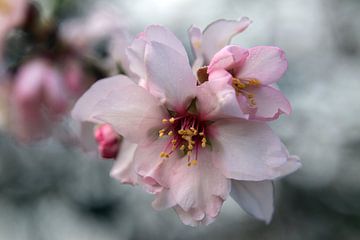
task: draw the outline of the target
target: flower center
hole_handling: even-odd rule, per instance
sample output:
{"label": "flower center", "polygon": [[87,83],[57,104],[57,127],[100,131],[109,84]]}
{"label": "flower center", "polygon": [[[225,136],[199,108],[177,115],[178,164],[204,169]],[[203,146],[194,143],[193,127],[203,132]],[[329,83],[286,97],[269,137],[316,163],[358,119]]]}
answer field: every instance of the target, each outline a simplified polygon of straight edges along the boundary
{"label": "flower center", "polygon": [[176,117],[172,117],[168,119],[162,119],[162,123],[166,126],[159,131],[159,138],[165,137],[169,137],[168,143],[164,150],[160,154],[160,158],[168,158],[176,151],[182,153],[183,155],[187,155],[187,164],[189,167],[197,164],[197,159],[199,148],[204,148],[208,145],[208,141],[206,137],[206,122],[199,120],[198,116],[189,114],[182,116]]}
{"label": "flower center", "polygon": [[241,95],[240,94],[246,97],[248,101],[249,107],[253,107],[252,108],[256,107],[255,95],[253,93],[249,92],[249,88],[252,87],[256,87],[260,86],[260,81],[256,79],[241,79],[234,77],[232,77],[232,86],[235,90],[237,95]]}

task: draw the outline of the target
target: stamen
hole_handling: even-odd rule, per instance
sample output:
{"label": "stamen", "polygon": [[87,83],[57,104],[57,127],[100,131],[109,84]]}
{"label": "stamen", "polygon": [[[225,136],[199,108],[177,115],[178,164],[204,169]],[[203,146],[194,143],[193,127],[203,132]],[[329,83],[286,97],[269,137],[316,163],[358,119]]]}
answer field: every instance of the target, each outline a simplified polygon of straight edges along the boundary
{"label": "stamen", "polygon": [[164,119],[166,118],[162,119],[162,123],[164,123],[164,124],[168,122],[168,119]]}
{"label": "stamen", "polygon": [[160,137],[164,136],[165,130],[166,129],[162,129],[160,130],[159,131],[159,137]]}
{"label": "stamen", "polygon": [[169,131],[168,134],[168,136],[173,136],[173,131]]}
{"label": "stamen", "polygon": [[248,85],[253,86],[259,86],[260,85],[260,81],[256,79],[249,79],[248,81]]}
{"label": "stamen", "polygon": [[161,152],[160,155],[161,158],[169,158],[169,154],[165,152]]}
{"label": "stamen", "polygon": [[170,123],[173,124],[174,124],[175,120],[175,118],[171,117],[169,120]]}

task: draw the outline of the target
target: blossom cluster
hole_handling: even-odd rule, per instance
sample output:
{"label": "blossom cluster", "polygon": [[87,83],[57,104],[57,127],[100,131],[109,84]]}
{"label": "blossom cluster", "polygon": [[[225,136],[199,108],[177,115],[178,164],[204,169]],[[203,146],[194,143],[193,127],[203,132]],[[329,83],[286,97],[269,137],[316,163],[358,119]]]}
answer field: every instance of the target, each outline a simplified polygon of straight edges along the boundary
{"label": "blossom cluster", "polygon": [[[3,120],[2,127],[23,142],[38,140],[55,135],[56,130],[64,119],[69,118],[69,113],[74,103],[83,92],[96,80],[116,73],[121,56],[114,56],[109,54],[104,57],[100,57],[96,50],[105,39],[112,43],[103,47],[102,52],[108,52],[119,45],[114,43],[115,39],[125,39],[123,28],[119,23],[121,19],[117,12],[108,10],[105,5],[95,6],[85,17],[60,17],[65,14],[56,14],[63,8],[69,7],[70,3],[59,2],[51,9],[52,15],[46,17],[40,4],[29,0],[0,0],[0,88],[5,102],[4,107],[0,109],[0,115]],[[75,133],[71,133],[66,139],[74,138]]]}
{"label": "blossom cluster", "polygon": [[270,222],[273,212],[274,191],[272,181],[295,171],[301,166],[298,158],[289,154],[286,148],[267,123],[278,118],[283,113],[290,114],[292,107],[276,85],[287,69],[287,61],[284,53],[280,48],[269,46],[258,46],[247,49],[238,45],[230,44],[232,37],[244,31],[252,22],[247,18],[236,20],[219,20],[212,23],[203,31],[193,25],[188,31],[195,59],[191,66],[185,48],[173,33],[165,27],[152,25],[136,36],[124,51],[128,75],[118,75],[98,81],[77,101],[72,113],[74,118],[83,122],[91,122],[97,124],[95,133],[101,154],[107,158],[117,158],[110,175],[124,183],[141,186],[155,197],[152,204],[155,209],[173,208],[184,224],[194,226],[211,223],[218,215],[224,201],[230,196],[249,214],[266,222]]}

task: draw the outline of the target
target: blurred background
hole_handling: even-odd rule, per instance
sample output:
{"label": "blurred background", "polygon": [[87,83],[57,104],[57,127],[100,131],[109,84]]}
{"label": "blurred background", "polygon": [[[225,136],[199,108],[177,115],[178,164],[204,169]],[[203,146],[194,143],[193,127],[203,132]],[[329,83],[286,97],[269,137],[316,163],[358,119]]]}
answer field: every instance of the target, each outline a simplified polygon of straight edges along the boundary
{"label": "blurred background", "polygon": [[[0,0],[0,191],[0,240],[58,240],[217,239],[295,239],[360,239],[360,0],[277,0],[273,1],[219,0],[135,0],[101,1],[41,0],[33,2],[22,0]],[[248,216],[230,199],[226,201],[218,220],[206,227],[192,228],[183,225],[172,210],[157,212],[151,206],[152,197],[140,189],[121,184],[108,176],[113,161],[102,159],[96,151],[84,153],[83,149],[91,145],[80,127],[70,119],[68,113],[76,99],[96,80],[119,73],[126,73],[120,46],[150,24],[162,24],[173,30],[191,52],[186,30],[193,24],[203,29],[211,22],[219,18],[236,19],[243,15],[254,21],[247,30],[232,40],[246,48],[258,45],[275,45],[285,50],[289,63],[289,68],[279,85],[292,104],[294,113],[289,117],[282,117],[271,125],[293,154],[300,156],[303,166],[300,171],[276,182],[276,210],[272,221],[268,226]]]}

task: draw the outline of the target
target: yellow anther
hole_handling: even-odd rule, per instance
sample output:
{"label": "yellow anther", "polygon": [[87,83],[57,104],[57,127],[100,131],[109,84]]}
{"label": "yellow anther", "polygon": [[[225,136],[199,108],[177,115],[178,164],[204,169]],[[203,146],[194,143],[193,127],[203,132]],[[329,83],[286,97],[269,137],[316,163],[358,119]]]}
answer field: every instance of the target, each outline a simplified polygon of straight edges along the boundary
{"label": "yellow anther", "polygon": [[168,122],[168,119],[164,119],[166,118],[162,119],[162,123],[164,123],[164,124]]}
{"label": "yellow anther", "polygon": [[172,116],[169,120],[169,121],[172,125],[175,121],[175,120]]}
{"label": "yellow anther", "polygon": [[200,132],[199,134],[200,136],[204,136],[204,132]]}
{"label": "yellow anther", "polygon": [[190,161],[187,163],[188,168],[189,167],[198,165],[197,164],[197,160],[195,159]]}
{"label": "yellow anther", "polygon": [[259,86],[260,85],[260,81],[256,79],[250,79],[248,82],[249,85],[252,86]]}
{"label": "yellow anther", "polygon": [[206,146],[206,142],[202,142],[201,145],[202,148],[205,148]]}
{"label": "yellow anther", "polygon": [[180,129],[179,131],[178,129],[178,134],[183,135],[184,134],[184,130]]}
{"label": "yellow anther", "polygon": [[181,145],[180,148],[180,150],[184,151],[185,149],[185,145]]}
{"label": "yellow anther", "polygon": [[164,132],[159,132],[159,137],[163,137],[164,136]]}
{"label": "yellow anther", "polygon": [[189,144],[188,147],[189,150],[193,150],[193,145]]}
{"label": "yellow anther", "polygon": [[169,154],[164,152],[161,152],[160,155],[161,158],[169,158]]}
{"label": "yellow anther", "polygon": [[174,138],[171,142],[172,144],[176,144],[177,140],[175,139]]}
{"label": "yellow anther", "polygon": [[238,90],[246,88],[246,84],[241,81],[240,79],[236,78],[232,78],[232,85],[238,92]]}
{"label": "yellow anther", "polygon": [[205,137],[204,137],[201,139],[203,140],[201,141],[206,143],[207,141]]}
{"label": "yellow anther", "polygon": [[169,131],[168,134],[168,136],[173,136],[173,131]]}

